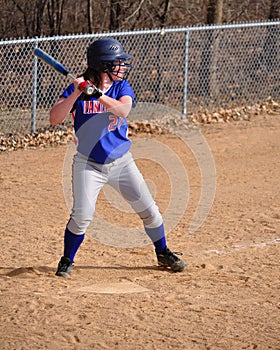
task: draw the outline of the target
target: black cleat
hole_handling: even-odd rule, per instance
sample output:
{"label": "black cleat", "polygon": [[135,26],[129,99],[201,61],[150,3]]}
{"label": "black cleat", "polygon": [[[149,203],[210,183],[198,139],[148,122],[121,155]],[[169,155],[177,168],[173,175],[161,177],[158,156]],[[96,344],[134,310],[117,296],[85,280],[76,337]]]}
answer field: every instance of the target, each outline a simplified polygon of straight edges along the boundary
{"label": "black cleat", "polygon": [[74,263],[71,262],[69,258],[63,256],[60,261],[58,265],[58,267],[55,275],[57,276],[70,277],[72,271],[74,267]]}
{"label": "black cleat", "polygon": [[186,269],[187,265],[171,251],[167,248],[165,248],[165,250],[163,253],[157,254],[157,258],[159,266],[168,267],[170,267],[172,271],[176,272],[180,272]]}

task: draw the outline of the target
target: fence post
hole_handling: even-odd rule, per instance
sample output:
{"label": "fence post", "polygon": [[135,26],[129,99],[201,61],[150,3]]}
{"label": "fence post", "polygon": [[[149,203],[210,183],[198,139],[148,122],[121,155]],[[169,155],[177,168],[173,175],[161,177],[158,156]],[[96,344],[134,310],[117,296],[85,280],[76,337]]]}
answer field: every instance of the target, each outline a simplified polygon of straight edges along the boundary
{"label": "fence post", "polygon": [[[36,114],[37,94],[37,77],[38,65],[38,61],[37,56],[34,55],[33,64],[33,72],[32,91],[32,102],[31,121],[31,133],[35,133],[36,129]],[[38,39],[36,36],[34,44],[34,49],[38,47]]]}
{"label": "fence post", "polygon": [[185,36],[185,54],[184,52],[185,57],[184,74],[184,83],[183,96],[183,100],[182,117],[186,117],[187,115],[187,104],[188,86],[188,60],[189,42],[189,29],[187,26]]}

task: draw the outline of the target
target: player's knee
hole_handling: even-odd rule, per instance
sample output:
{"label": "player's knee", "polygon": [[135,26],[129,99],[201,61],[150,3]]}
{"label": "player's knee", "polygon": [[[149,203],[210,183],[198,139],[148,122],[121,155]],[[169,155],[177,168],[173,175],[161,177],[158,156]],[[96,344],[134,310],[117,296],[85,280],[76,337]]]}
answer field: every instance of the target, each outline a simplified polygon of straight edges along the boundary
{"label": "player's knee", "polygon": [[77,235],[84,234],[91,221],[91,219],[89,218],[73,218],[72,216],[67,225],[67,228],[73,233]]}
{"label": "player's knee", "polygon": [[163,222],[162,216],[161,215],[156,205],[154,205],[144,211],[139,213],[138,214],[142,220],[145,227],[151,228],[155,228],[160,226]]}

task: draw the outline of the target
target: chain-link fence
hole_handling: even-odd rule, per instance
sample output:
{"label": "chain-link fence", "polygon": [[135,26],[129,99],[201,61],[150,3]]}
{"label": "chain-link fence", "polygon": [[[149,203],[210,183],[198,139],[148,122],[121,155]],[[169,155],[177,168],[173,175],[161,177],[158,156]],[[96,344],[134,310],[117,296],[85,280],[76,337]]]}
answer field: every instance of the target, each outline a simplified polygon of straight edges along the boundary
{"label": "chain-link fence", "polygon": [[129,79],[134,89],[137,101],[153,104],[153,111],[143,110],[143,118],[148,113],[156,112],[154,106],[161,105],[176,108],[185,116],[200,108],[214,109],[224,107],[253,104],[265,99],[269,96],[278,100],[280,93],[280,49],[280,22],[271,22],[178,28],[168,28],[164,30],[143,30],[139,31],[65,36],[4,41],[0,42],[1,73],[0,120],[0,132],[4,134],[33,132],[37,129],[48,125],[49,109],[69,82],[34,56],[33,51],[38,46],[59,61],[75,75],[82,73],[86,66],[86,49],[93,40],[102,37],[109,36],[121,41],[126,51],[134,56],[133,62],[134,68]]}

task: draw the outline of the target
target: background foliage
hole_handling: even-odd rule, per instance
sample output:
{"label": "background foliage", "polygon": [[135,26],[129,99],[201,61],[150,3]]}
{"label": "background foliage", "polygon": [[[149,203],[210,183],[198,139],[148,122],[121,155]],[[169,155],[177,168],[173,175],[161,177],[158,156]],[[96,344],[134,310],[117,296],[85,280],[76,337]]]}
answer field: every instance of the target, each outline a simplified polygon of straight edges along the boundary
{"label": "background foliage", "polygon": [[187,26],[203,24],[240,22],[267,20],[280,18],[280,0],[238,0],[234,1],[224,0],[123,0],[108,0],[104,1],[90,0],[0,0],[1,7],[0,28],[0,39],[26,37],[63,35],[74,33],[93,33],[124,30],[133,30],[143,28],[149,29],[174,26]]}

